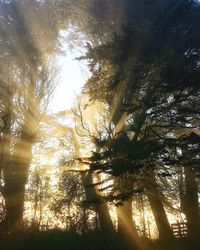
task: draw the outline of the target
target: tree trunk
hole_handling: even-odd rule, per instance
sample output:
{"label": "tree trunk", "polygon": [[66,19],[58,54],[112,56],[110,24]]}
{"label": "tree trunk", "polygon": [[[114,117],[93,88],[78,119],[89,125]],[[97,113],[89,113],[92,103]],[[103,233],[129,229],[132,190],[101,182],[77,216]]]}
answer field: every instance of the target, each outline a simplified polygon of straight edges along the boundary
{"label": "tree trunk", "polygon": [[184,168],[185,180],[185,192],[183,206],[187,221],[188,225],[188,229],[189,233],[190,234],[197,240],[200,234],[200,220],[199,211],[198,192],[198,187],[197,183],[195,179],[195,171],[190,167],[186,167]]}
{"label": "tree trunk", "polygon": [[5,220],[6,226],[9,230],[14,231],[16,231],[23,228],[23,221],[24,203],[25,183],[21,182],[18,178],[20,177],[15,176],[16,180],[17,178],[18,180],[10,182],[9,180],[5,181],[5,202],[6,216]]}
{"label": "tree trunk", "polygon": [[15,231],[23,228],[23,221],[24,205],[25,187],[28,177],[28,172],[32,157],[32,148],[34,137],[28,134],[26,124],[25,124],[22,130],[20,140],[16,143],[15,148],[15,152],[13,153],[12,160],[8,166],[5,166],[3,170],[5,186],[5,198],[6,216],[5,221],[6,225],[10,230]]}
{"label": "tree trunk", "polygon": [[167,216],[161,199],[159,191],[157,187],[155,175],[154,171],[152,169],[151,176],[151,180],[147,183],[146,188],[146,194],[148,198],[151,208],[156,224],[159,234],[159,239],[163,241],[170,242],[173,237],[173,235]]}
{"label": "tree trunk", "polygon": [[[95,210],[98,215],[99,219],[99,222],[102,229],[106,234],[112,237],[115,234],[115,230],[111,219],[110,216],[108,207],[106,203],[100,199],[100,195],[97,190],[93,185],[93,177],[91,173],[90,172],[86,172],[81,175],[82,182],[85,190],[86,198],[88,202],[92,201],[95,206]],[[72,129],[71,132],[73,139],[77,156],[81,158],[80,147],[79,143],[76,137],[76,131]],[[84,164],[80,165],[80,169],[84,170]]]}
{"label": "tree trunk", "polygon": [[99,220],[99,221],[101,228],[107,235],[112,236],[114,235],[115,231],[112,221],[110,217],[109,210],[107,204],[103,201],[101,201],[101,197],[97,190],[96,191],[96,187],[92,186],[93,184],[93,178],[91,173],[87,173],[83,175],[82,174],[82,179],[83,185],[85,189],[86,197],[86,199],[89,203],[90,201],[94,204],[96,213],[98,214]]}
{"label": "tree trunk", "polygon": [[117,206],[117,210],[118,226],[118,231],[120,239],[122,240],[124,249],[143,249],[145,248],[141,248],[141,245],[139,237],[137,231],[136,226],[133,220],[132,205],[132,199],[126,201],[121,205]]}

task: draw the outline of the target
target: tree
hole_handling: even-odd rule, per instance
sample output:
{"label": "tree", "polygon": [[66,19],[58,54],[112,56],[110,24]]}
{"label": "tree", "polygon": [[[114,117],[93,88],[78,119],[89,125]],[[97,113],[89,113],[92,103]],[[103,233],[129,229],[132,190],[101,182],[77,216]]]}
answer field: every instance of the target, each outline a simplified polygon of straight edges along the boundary
{"label": "tree", "polygon": [[[181,137],[185,136],[185,142],[188,146],[190,142],[188,134],[199,129],[198,121],[199,113],[196,109],[198,105],[199,95],[198,79],[199,71],[198,63],[199,57],[199,43],[196,38],[199,20],[199,3],[195,1],[169,1],[163,2],[138,4],[140,8],[138,13],[142,18],[137,20],[137,12],[130,14],[123,35],[117,36],[111,42],[88,51],[87,57],[90,63],[93,76],[86,85],[86,89],[93,99],[97,99],[103,95],[97,94],[99,90],[105,94],[102,99],[110,105],[111,120],[115,123],[117,132],[121,133],[121,139],[119,135],[111,141],[104,142],[105,146],[99,154],[94,154],[91,158],[91,167],[94,171],[99,170],[115,175],[119,175],[125,172],[134,172],[151,169],[154,177],[156,173],[158,164],[172,166],[177,162],[177,156],[169,154],[170,150],[180,146]],[[171,232],[163,207],[161,198],[157,201],[149,196],[160,231],[160,236],[170,236]],[[156,216],[158,202],[162,208],[164,221]],[[150,178],[153,183],[153,196],[158,198],[156,179]],[[103,84],[95,79],[103,79],[105,73],[106,79],[102,80]],[[131,123],[126,123],[127,116],[131,118]],[[109,65],[110,69],[107,74],[105,65]],[[176,136],[178,131],[183,133],[180,137]],[[128,138],[127,134],[132,134],[132,139]],[[199,157],[193,155],[193,161]],[[148,12],[150,5],[152,11]],[[183,109],[186,116],[183,116]],[[195,192],[196,188],[191,188]]]}
{"label": "tree", "polygon": [[[28,172],[32,157],[32,147],[37,137],[40,118],[42,113],[46,108],[48,100],[53,88],[55,75],[53,70],[50,74],[49,52],[53,53],[57,50],[58,28],[57,22],[52,22],[51,17],[55,18],[51,10],[46,2],[42,3],[38,1],[3,1],[1,4],[1,16],[3,21],[0,32],[3,43],[1,43],[3,53],[4,63],[1,63],[2,79],[2,85],[4,89],[4,98],[7,99],[5,107],[3,122],[3,130],[1,134],[2,148],[2,160],[1,173],[3,180],[2,194],[4,194],[6,211],[6,224],[14,230],[21,227],[23,223],[23,210],[25,186],[28,176]],[[51,31],[45,36],[44,30],[47,26],[51,27]],[[40,24],[39,17],[39,15],[43,19]],[[9,66],[7,71],[5,65]]]}
{"label": "tree", "polygon": [[[84,105],[84,101],[82,104],[80,98],[78,101],[78,107],[74,109],[75,121],[75,127],[72,131],[73,140],[75,147],[75,151],[76,157],[81,158],[83,153],[81,151],[81,146],[84,142],[84,136],[90,147],[94,145],[93,139],[98,132],[96,121],[93,120],[93,116],[96,112],[96,108],[98,107],[98,103],[92,105],[92,104],[88,105],[88,103]],[[107,235],[111,237],[115,235],[115,230],[110,216],[108,207],[106,203],[103,199],[103,197],[98,189],[94,183],[94,177],[101,183],[101,176],[97,175],[94,176],[92,173],[88,173],[86,169],[87,165],[85,167],[84,161],[79,163],[81,169],[85,171],[81,175],[82,182],[85,190],[86,203],[91,204],[94,208],[99,218],[100,227]],[[87,117],[87,123],[85,120],[83,117]],[[84,100],[87,102],[87,95]],[[99,124],[101,119],[99,116],[99,122]],[[88,125],[88,120],[90,122]],[[98,151],[98,147],[96,150]]]}

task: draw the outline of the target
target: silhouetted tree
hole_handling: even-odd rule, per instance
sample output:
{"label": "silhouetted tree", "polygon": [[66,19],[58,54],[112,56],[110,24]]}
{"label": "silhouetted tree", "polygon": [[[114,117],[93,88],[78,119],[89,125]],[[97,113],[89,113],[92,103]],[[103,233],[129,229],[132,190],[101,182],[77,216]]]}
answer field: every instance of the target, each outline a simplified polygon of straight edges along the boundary
{"label": "silhouetted tree", "polygon": [[[138,8],[131,8],[126,26],[122,35],[115,36],[112,42],[90,49],[86,57],[89,61],[93,75],[86,85],[85,90],[95,99],[106,102],[110,105],[110,111],[111,119],[115,125],[118,134],[113,140],[98,143],[104,146],[100,152],[92,155],[90,167],[95,171],[99,170],[116,176],[126,172],[131,172],[137,175],[147,171],[152,177],[145,187],[158,228],[161,238],[171,238],[172,234],[163,206],[163,202],[159,193],[156,174],[158,166],[166,166],[171,167],[181,161],[188,169],[188,164],[175,154],[170,153],[180,147],[184,136],[184,143],[189,146],[191,142],[198,148],[198,143],[191,138],[197,138],[198,125],[199,113],[197,109],[199,100],[199,42],[197,36],[199,29],[199,13],[200,9],[198,1],[186,1],[172,1],[144,2],[136,1]],[[199,154],[198,150],[191,156],[193,164],[198,160]],[[193,204],[197,209],[197,195],[194,194]],[[195,188],[190,187],[190,191],[197,193]],[[186,173],[186,181],[189,186],[189,180]],[[192,235],[197,234],[194,228]],[[192,220],[187,217],[188,223]],[[130,122],[126,122],[128,116]]]}

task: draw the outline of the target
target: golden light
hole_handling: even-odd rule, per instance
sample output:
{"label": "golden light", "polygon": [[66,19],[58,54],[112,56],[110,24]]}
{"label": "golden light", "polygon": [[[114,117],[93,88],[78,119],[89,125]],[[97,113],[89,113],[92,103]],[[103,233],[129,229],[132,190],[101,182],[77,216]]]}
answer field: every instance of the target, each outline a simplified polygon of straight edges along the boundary
{"label": "golden light", "polygon": [[71,109],[76,98],[80,93],[83,86],[89,76],[89,72],[87,67],[84,62],[80,62],[77,58],[81,56],[85,53],[84,49],[80,50],[76,49],[67,50],[67,44],[63,45],[65,51],[64,55],[57,55],[55,59],[59,70],[59,81],[56,87],[50,102],[49,106],[49,110],[54,113],[65,110]]}

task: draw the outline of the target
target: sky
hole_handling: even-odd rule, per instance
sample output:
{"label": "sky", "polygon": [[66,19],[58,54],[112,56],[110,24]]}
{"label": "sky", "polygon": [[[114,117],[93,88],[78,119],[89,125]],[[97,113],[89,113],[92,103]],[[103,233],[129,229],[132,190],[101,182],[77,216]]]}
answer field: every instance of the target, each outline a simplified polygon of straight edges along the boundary
{"label": "sky", "polygon": [[59,68],[58,83],[56,87],[52,97],[49,104],[49,110],[54,113],[56,113],[60,111],[67,110],[71,108],[76,97],[81,91],[81,89],[89,76],[89,72],[86,65],[83,61],[81,62],[75,59],[75,58],[80,56],[82,55],[80,51],[73,49],[75,50],[69,50],[63,55],[56,56],[56,62]]}

